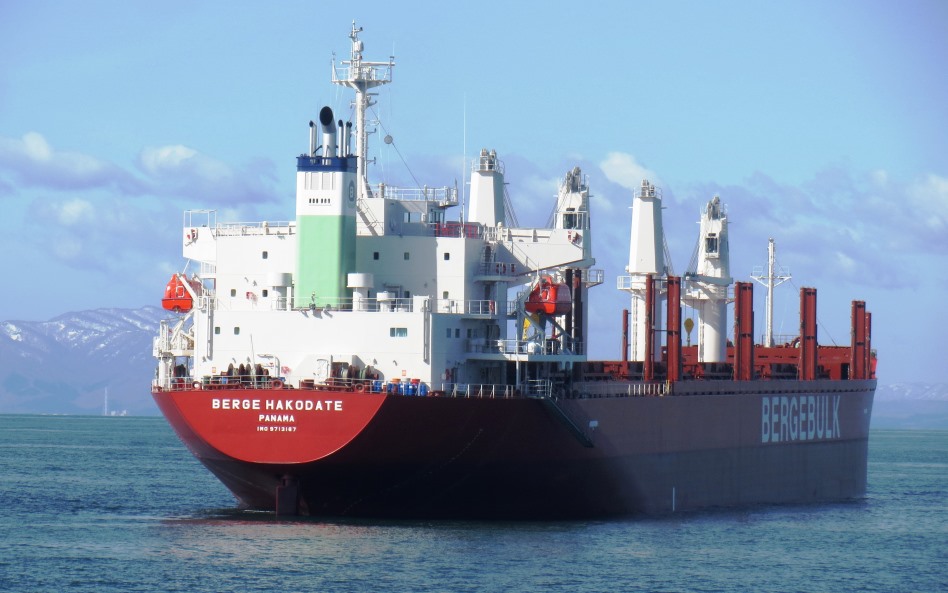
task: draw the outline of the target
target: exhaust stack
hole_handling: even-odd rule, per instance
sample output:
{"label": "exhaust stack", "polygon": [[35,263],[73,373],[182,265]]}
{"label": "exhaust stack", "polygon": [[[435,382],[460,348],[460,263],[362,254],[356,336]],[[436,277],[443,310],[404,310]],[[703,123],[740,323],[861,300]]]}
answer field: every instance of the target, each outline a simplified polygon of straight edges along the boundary
{"label": "exhaust stack", "polygon": [[317,139],[315,123],[311,120],[309,123],[309,156],[311,157],[315,156],[316,151],[317,147]]}
{"label": "exhaust stack", "polygon": [[346,140],[344,122],[340,119],[337,124],[338,128],[337,132],[338,144],[338,157],[346,157]]}
{"label": "exhaust stack", "polygon": [[319,116],[319,120],[322,127],[323,137],[323,157],[333,157],[337,156],[337,140],[332,109],[328,106],[324,106],[320,111]]}

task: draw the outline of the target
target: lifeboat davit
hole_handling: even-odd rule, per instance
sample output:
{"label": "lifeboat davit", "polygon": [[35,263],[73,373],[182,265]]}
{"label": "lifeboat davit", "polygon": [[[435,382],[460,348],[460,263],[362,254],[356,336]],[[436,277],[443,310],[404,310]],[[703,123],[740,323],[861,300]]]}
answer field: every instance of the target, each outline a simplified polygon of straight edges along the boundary
{"label": "lifeboat davit", "polygon": [[201,293],[201,285],[199,281],[195,280],[182,280],[178,274],[174,274],[166,285],[164,297],[162,300],[162,307],[167,310],[178,312],[187,312],[191,310],[193,306],[193,299],[184,284],[186,281],[196,295]]}
{"label": "lifeboat davit", "polygon": [[566,284],[555,283],[550,276],[544,276],[534,288],[525,304],[525,310],[529,313],[542,313],[548,315],[561,315],[567,313],[571,310],[571,290]]}

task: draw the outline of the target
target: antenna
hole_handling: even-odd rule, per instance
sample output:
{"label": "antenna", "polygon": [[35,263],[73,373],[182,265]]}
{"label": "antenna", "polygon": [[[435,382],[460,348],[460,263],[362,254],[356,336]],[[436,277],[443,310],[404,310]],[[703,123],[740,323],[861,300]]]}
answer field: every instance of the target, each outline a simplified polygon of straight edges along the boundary
{"label": "antenna", "polygon": [[773,347],[773,306],[774,288],[791,278],[790,271],[782,267],[775,273],[775,242],[773,238],[769,238],[768,253],[768,271],[767,276],[763,276],[762,271],[759,267],[755,268],[754,272],[751,277],[767,288],[766,307],[766,331],[763,345],[766,347]]}
{"label": "antenna", "polygon": [[466,153],[466,92],[463,97],[463,106],[462,125],[463,129],[462,138],[462,179],[461,194],[460,198],[461,202],[461,206],[459,219],[461,224],[463,224],[465,219],[464,215],[466,204],[465,193],[468,186],[466,179],[467,160]]}
{"label": "antenna", "polygon": [[367,108],[375,104],[371,98],[375,94],[367,92],[371,89],[391,82],[395,56],[390,56],[389,62],[374,62],[363,60],[364,43],[359,39],[359,33],[363,30],[353,22],[349,37],[351,41],[350,59],[341,61],[342,66],[337,68],[334,57],[333,64],[332,83],[348,87],[357,92],[354,104],[356,117],[356,150],[358,173],[358,200],[371,196],[367,176],[368,132],[366,128],[365,113]]}

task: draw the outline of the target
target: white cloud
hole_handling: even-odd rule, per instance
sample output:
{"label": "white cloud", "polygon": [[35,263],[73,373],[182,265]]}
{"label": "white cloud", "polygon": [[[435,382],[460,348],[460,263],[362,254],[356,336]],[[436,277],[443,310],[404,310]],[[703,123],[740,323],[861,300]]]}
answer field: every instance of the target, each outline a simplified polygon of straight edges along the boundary
{"label": "white cloud", "polygon": [[592,203],[594,209],[599,212],[611,213],[615,208],[613,202],[604,195],[599,193],[592,193],[590,200]]}
{"label": "white cloud", "polygon": [[88,201],[78,198],[76,198],[63,203],[55,204],[52,206],[56,212],[56,217],[61,224],[65,226],[71,226],[83,221],[91,220],[93,215],[93,207]]}
{"label": "white cloud", "polygon": [[215,182],[231,178],[233,173],[230,167],[189,147],[181,145],[172,145],[160,147],[146,147],[141,153],[141,162],[144,170],[156,177],[186,175],[208,182]]}
{"label": "white cloud", "polygon": [[52,249],[54,254],[58,259],[66,261],[72,261],[78,259],[83,251],[82,242],[73,237],[60,237],[53,242]]}
{"label": "white cloud", "polygon": [[856,261],[851,257],[840,251],[835,251],[835,263],[839,270],[843,272],[848,276],[856,272],[858,266]]}
{"label": "white cloud", "polygon": [[559,186],[563,180],[559,178],[535,176],[531,175],[521,181],[521,190],[526,193],[544,197],[549,201],[553,201],[557,195]]}
{"label": "white cloud", "polygon": [[[52,155],[52,150],[43,136],[35,132],[29,132],[23,136],[21,148],[25,155],[34,160],[43,161],[49,161]],[[19,147],[14,146],[14,150]]]}
{"label": "white cloud", "polygon": [[133,193],[137,190],[138,182],[124,171],[110,163],[82,153],[55,150],[41,133],[31,131],[24,134],[20,139],[0,137],[0,172],[9,171],[28,185],[66,190],[83,189],[94,187],[115,186],[127,193]]}
{"label": "white cloud", "polygon": [[271,185],[275,178],[272,174],[272,164],[268,161],[259,161],[240,168],[236,168],[184,145],[168,145],[157,147],[145,147],[139,155],[139,165],[150,181],[149,191],[158,195],[169,195],[188,200],[192,206],[196,203],[259,203],[276,201],[277,196]]}
{"label": "white cloud", "polygon": [[165,170],[172,170],[180,167],[184,161],[190,159],[196,155],[198,151],[182,145],[172,145],[174,146],[154,147],[147,147],[142,151],[141,160],[144,169],[150,173],[154,174],[158,174]]}
{"label": "white cloud", "polygon": [[609,180],[626,188],[634,191],[640,187],[643,180],[648,179],[653,185],[661,186],[661,180],[655,172],[638,163],[633,155],[619,152],[612,152],[607,155],[606,159],[598,165]]}
{"label": "white cloud", "polygon": [[907,189],[908,204],[912,210],[911,215],[915,217],[929,230],[937,233],[948,229],[948,179],[930,173],[926,178],[911,185]]}

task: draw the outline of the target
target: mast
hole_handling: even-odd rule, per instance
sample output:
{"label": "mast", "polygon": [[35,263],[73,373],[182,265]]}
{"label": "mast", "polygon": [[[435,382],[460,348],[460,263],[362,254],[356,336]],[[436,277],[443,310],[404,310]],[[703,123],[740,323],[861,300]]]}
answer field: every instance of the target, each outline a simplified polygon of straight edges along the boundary
{"label": "mast", "polygon": [[376,62],[364,61],[362,57],[364,45],[358,36],[363,29],[352,22],[352,29],[349,36],[352,42],[350,60],[342,60],[343,67],[337,67],[334,58],[333,67],[332,82],[353,89],[356,94],[354,105],[356,117],[356,150],[358,174],[358,200],[371,196],[367,176],[367,140],[368,132],[366,128],[365,113],[367,108],[375,104],[371,97],[376,95],[367,91],[374,88],[391,82],[394,57],[390,56],[389,62]]}
{"label": "mast", "polygon": [[775,242],[773,238],[769,238],[768,253],[768,271],[767,276],[763,276],[762,271],[756,268],[751,277],[767,288],[765,321],[766,325],[764,341],[764,347],[773,347],[773,306],[774,288],[791,278],[788,270],[781,267],[779,271],[775,271]]}

